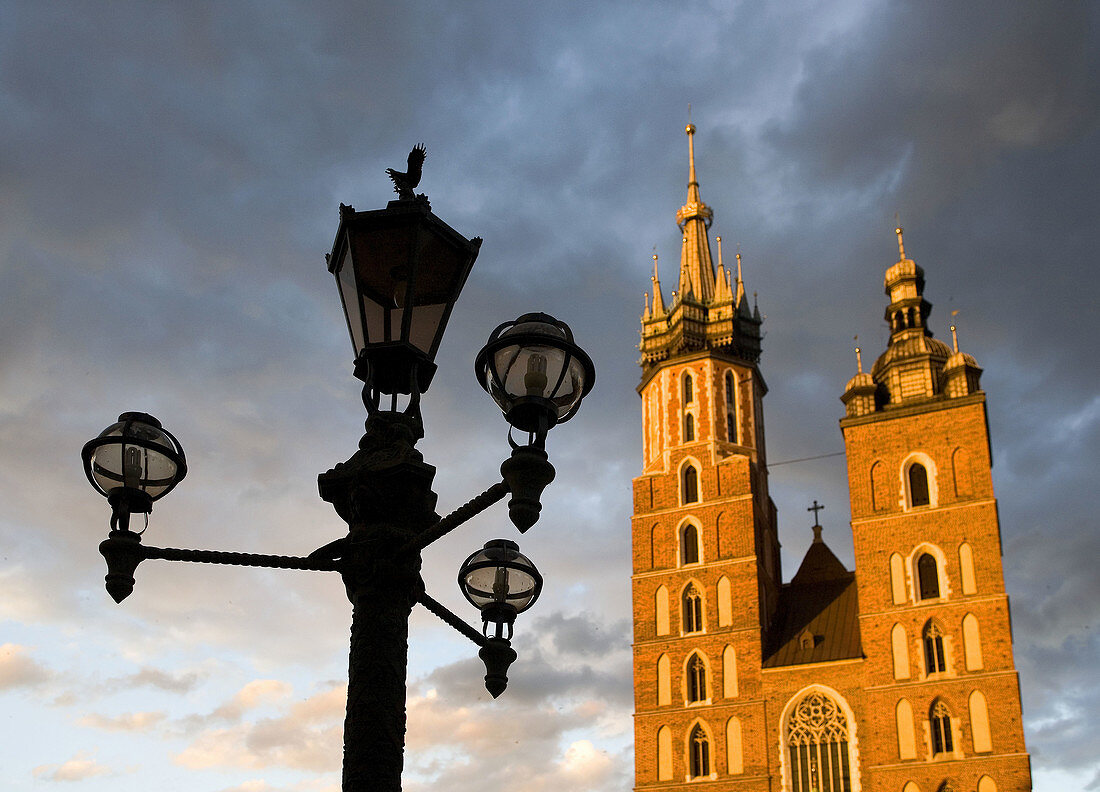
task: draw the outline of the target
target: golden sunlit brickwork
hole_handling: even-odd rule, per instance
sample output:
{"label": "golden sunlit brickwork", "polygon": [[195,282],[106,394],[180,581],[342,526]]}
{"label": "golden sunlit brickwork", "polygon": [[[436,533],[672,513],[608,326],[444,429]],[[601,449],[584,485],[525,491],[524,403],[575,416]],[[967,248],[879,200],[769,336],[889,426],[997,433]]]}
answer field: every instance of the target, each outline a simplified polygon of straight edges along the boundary
{"label": "golden sunlit brickwork", "polygon": [[856,570],[848,571],[826,545],[816,524],[814,541],[793,578],[783,582],[775,508],[769,496],[762,402],[768,390],[759,370],[762,316],[746,299],[739,254],[735,273],[711,256],[708,232],[713,213],[698,197],[692,128],[689,124],[689,199],[676,215],[683,239],[677,287],[666,307],[654,258],[653,290],[646,301],[641,330],[643,473],[635,479],[632,523],[636,789],[702,788],[794,792],[1022,792],[1031,788],[1003,574],[981,371],[972,357],[933,338],[926,324],[932,305],[923,297],[924,271],[906,256],[898,228],[899,260],[885,272],[891,340],[868,374],[859,368],[842,395],[846,416],[840,421],[847,456]]}

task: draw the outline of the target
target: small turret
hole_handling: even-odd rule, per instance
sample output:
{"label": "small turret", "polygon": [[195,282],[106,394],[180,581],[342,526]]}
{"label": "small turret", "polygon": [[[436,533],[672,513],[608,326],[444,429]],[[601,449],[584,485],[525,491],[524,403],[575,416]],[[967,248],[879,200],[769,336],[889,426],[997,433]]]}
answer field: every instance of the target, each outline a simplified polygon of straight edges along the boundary
{"label": "small turret", "polygon": [[959,351],[956,326],[952,324],[953,353],[946,362],[943,373],[944,383],[943,391],[950,398],[965,396],[980,390],[979,382],[982,371],[973,356]]}

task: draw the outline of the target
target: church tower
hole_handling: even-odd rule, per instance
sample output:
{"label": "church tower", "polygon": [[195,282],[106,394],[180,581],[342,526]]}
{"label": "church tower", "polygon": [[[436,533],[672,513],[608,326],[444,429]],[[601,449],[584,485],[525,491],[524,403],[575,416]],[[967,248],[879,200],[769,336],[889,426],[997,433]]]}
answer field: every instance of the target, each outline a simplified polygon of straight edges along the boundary
{"label": "church tower", "polygon": [[767,389],[759,370],[761,316],[747,301],[738,253],[736,275],[725,270],[718,236],[718,264],[714,266],[708,232],[714,213],[700,198],[693,147],[694,125],[687,125],[689,176],[686,202],[675,216],[682,240],[677,285],[666,306],[654,254],[653,299],[647,295],[641,330],[641,395],[643,414],[643,473],[634,480],[633,577],[636,774],[638,788],[663,787],[735,774],[766,779],[765,765],[745,766],[741,736],[765,734],[765,706],[761,690],[762,635],[776,610],[781,580],[775,509],[768,492],[762,401]]}
{"label": "church tower", "polygon": [[890,342],[866,374],[857,348],[857,373],[841,396],[847,413],[840,423],[846,449],[864,662],[865,706],[897,740],[868,740],[862,757],[881,789],[941,789],[946,777],[955,790],[1031,790],[1030,766],[1023,739],[1018,677],[1013,662],[1008,600],[1004,587],[997,503],[992,489],[990,448],[984,392],[979,389],[980,369],[972,356],[959,351],[955,326],[951,328],[953,348],[934,338],[927,325],[932,306],[924,297],[924,271],[905,254],[902,228],[897,233],[899,258],[884,274]]}

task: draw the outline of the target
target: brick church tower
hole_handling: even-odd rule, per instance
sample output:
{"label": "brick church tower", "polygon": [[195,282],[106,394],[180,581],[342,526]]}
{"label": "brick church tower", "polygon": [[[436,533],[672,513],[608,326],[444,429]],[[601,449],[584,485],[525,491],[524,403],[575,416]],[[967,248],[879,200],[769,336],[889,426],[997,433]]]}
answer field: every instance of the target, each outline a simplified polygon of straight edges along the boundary
{"label": "brick church tower", "polygon": [[699,198],[692,125],[688,125],[689,173],[687,201],[675,216],[682,236],[678,284],[666,306],[654,256],[653,293],[646,301],[641,332],[643,471],[634,481],[633,579],[636,790],[663,790],[697,784],[716,790],[795,792],[1022,792],[1031,788],[1002,568],[980,369],[973,358],[934,339],[926,324],[932,306],[923,298],[924,272],[905,256],[899,228],[900,260],[885,273],[891,341],[868,375],[860,368],[842,395],[856,569],[849,572],[826,545],[820,524],[796,575],[785,583],[781,574],[776,510],[769,496],[762,401],[767,389],[760,372],[761,316],[746,300],[739,254],[735,274],[726,270],[718,242],[716,266],[708,237],[713,211]]}

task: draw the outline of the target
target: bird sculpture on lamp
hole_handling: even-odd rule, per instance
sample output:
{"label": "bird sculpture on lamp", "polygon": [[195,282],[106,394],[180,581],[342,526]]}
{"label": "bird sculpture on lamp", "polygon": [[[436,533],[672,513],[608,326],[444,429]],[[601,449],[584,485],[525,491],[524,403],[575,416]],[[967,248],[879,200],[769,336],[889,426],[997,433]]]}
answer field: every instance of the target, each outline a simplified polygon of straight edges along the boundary
{"label": "bird sculpture on lamp", "polygon": [[387,169],[386,172],[393,182],[395,191],[398,195],[400,200],[412,200],[416,198],[414,190],[418,185],[422,176],[422,168],[426,155],[426,150],[423,144],[416,144],[408,155],[406,172],[399,172],[391,168]]}

